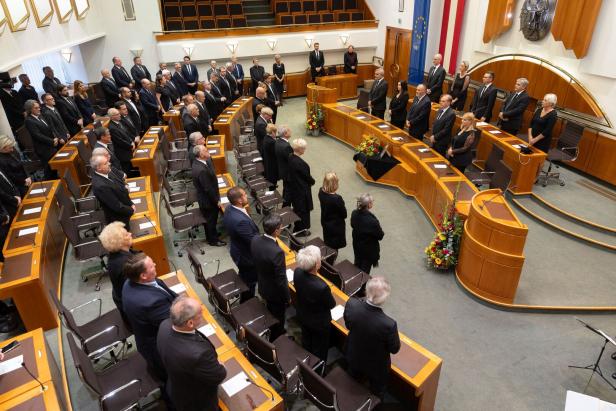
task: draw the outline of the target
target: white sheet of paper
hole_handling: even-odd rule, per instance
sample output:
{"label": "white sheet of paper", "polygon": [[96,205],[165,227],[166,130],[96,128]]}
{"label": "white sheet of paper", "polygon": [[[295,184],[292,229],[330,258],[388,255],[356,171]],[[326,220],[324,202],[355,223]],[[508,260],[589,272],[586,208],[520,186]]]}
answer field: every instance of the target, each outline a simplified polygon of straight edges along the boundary
{"label": "white sheet of paper", "polygon": [[22,367],[21,363],[22,364],[24,360],[22,355],[18,356],[2,362],[0,362],[0,375],[3,375],[18,369]]}
{"label": "white sheet of paper", "polygon": [[[247,99],[249,98],[243,98],[240,100],[245,101],[249,100]],[[239,105],[238,104],[238,106],[239,106]]]}
{"label": "white sheet of paper", "polygon": [[339,319],[343,317],[344,311],[344,306],[340,305],[338,305],[331,309],[331,316],[334,321],[338,321]]}
{"label": "white sheet of paper", "polygon": [[215,154],[217,151],[218,150],[212,149],[210,150],[208,150],[210,154]]}
{"label": "white sheet of paper", "polygon": [[226,184],[224,183],[218,183],[218,187],[221,188],[225,188],[226,186]]}
{"label": "white sheet of paper", "polygon": [[38,231],[38,227],[32,227],[30,228],[19,230],[18,234],[18,238],[19,237],[35,233],[39,232]]}
{"label": "white sheet of paper", "polygon": [[128,187],[136,187],[137,185],[138,184],[134,181],[132,182],[128,182]]}
{"label": "white sheet of paper", "polygon": [[220,185],[220,183],[224,183],[224,179],[221,177],[217,177],[217,181]]}
{"label": "white sheet of paper", "polygon": [[522,146],[519,144],[514,144],[511,146],[517,149],[520,149]]}
{"label": "white sheet of paper", "polygon": [[289,282],[293,282],[294,278],[294,271],[292,269],[288,269],[286,270],[286,274],[288,281]]}
{"label": "white sheet of paper", "polygon": [[421,148],[417,150],[422,153],[429,152],[429,149],[427,148]]}
{"label": "white sheet of paper", "polygon": [[149,150],[147,149],[140,149],[136,150],[136,153],[145,153]]}
{"label": "white sheet of paper", "polygon": [[362,120],[368,118],[364,116],[358,116],[355,118],[360,119]]}
{"label": "white sheet of paper", "polygon": [[70,155],[70,153],[60,153],[56,154],[56,157],[66,157]]}
{"label": "white sheet of paper", "polygon": [[404,139],[402,137],[396,136],[392,138],[394,139],[392,140],[399,141],[404,141]]}
{"label": "white sheet of paper", "polygon": [[141,204],[141,199],[139,198],[135,199],[132,199],[133,204]]}
{"label": "white sheet of paper", "polygon": [[489,125],[488,124],[487,122],[478,122],[477,121],[476,126],[480,127],[485,126]]}
{"label": "white sheet of paper", "polygon": [[139,229],[142,230],[148,228],[154,227],[154,223],[152,222],[146,222],[144,223],[140,223],[139,225]]}
{"label": "white sheet of paper", "polygon": [[240,104],[232,104],[232,107],[240,107]]}
{"label": "white sheet of paper", "polygon": [[32,208],[24,209],[23,214],[26,215],[37,213],[41,211],[43,209],[40,207],[36,207]]}
{"label": "white sheet of paper", "polygon": [[389,126],[385,124],[381,125],[378,126],[378,127],[383,129],[385,128],[389,128]]}
{"label": "white sheet of paper", "polygon": [[198,327],[198,331],[205,335],[207,337],[208,337],[215,334],[216,332],[214,327],[210,324],[207,324],[203,326],[199,328]]}
{"label": "white sheet of paper", "polygon": [[161,128],[159,127],[152,127],[151,126],[150,131],[158,132]]}
{"label": "white sheet of paper", "polygon": [[183,283],[179,283],[171,287],[169,287],[170,289],[171,290],[177,294],[180,294],[186,291],[186,288],[184,284]]}
{"label": "white sheet of paper", "polygon": [[218,140],[209,140],[211,141],[207,141],[207,145],[216,145],[218,144]]}
{"label": "white sheet of paper", "polygon": [[226,393],[229,397],[231,397],[239,392],[250,384],[248,380],[248,376],[242,371],[231,378],[222,384],[221,385],[222,388]]}
{"label": "white sheet of paper", "polygon": [[234,111],[226,111],[226,114],[234,114]]}
{"label": "white sheet of paper", "polygon": [[46,190],[46,188],[43,188],[39,189],[35,189],[31,190],[30,194],[40,194],[45,192]]}
{"label": "white sheet of paper", "polygon": [[79,143],[80,142],[75,140],[70,142],[69,143],[69,144],[74,145],[78,145]]}
{"label": "white sheet of paper", "polygon": [[503,133],[499,130],[490,130],[489,132],[493,134],[500,134]]}
{"label": "white sheet of paper", "polygon": [[227,119],[225,118],[220,118],[216,121],[221,122],[227,122]]}
{"label": "white sheet of paper", "polygon": [[228,198],[225,196],[226,197],[221,197],[221,204],[228,204],[229,202]]}
{"label": "white sheet of paper", "polygon": [[257,157],[253,159],[252,162],[255,163],[261,161],[262,161],[262,157]]}
{"label": "white sheet of paper", "polygon": [[145,139],[144,138],[143,143],[153,143],[154,141],[155,140],[150,138],[149,139]]}
{"label": "white sheet of paper", "polygon": [[129,192],[136,192],[140,191],[140,188],[138,187],[129,187]]}
{"label": "white sheet of paper", "polygon": [[274,193],[274,191],[265,191],[265,196],[273,195]]}
{"label": "white sheet of paper", "polygon": [[447,168],[447,165],[445,164],[434,164],[434,168],[437,169],[443,169]]}

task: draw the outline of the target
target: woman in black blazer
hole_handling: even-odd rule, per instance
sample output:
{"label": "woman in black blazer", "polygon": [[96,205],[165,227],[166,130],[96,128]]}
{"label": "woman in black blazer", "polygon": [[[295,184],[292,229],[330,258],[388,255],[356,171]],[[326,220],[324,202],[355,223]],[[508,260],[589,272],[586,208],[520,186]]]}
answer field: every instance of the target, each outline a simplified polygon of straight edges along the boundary
{"label": "woman in black blazer", "polygon": [[313,208],[313,204],[311,188],[316,182],[310,174],[310,167],[301,157],[305,152],[307,144],[304,139],[299,138],[292,141],[291,145],[294,153],[290,155],[288,165],[288,188],[289,198],[294,211],[301,219],[295,223],[294,230],[300,236],[306,236],[310,235],[309,229],[311,225],[310,220],[310,212]]}
{"label": "woman in black blazer", "polygon": [[15,151],[15,140],[5,135],[0,135],[0,169],[5,176],[15,185],[19,192],[21,197],[23,198],[32,182],[25,169],[22,162]]}
{"label": "woman in black blazer", "polygon": [[351,45],[349,45],[347,50],[344,54],[344,73],[357,73],[358,60],[357,53],[354,52],[354,47]]}
{"label": "woman in black blazer", "polygon": [[376,216],[369,211],[373,206],[373,199],[371,195],[367,193],[361,195],[357,200],[357,209],[352,212],[351,218],[354,258],[355,256],[354,265],[369,274],[372,266],[378,266],[378,262],[380,258],[380,246],[379,241],[383,239],[384,233]]}
{"label": "woman in black blazer", "polygon": [[397,83],[397,93],[390,102],[389,111],[391,124],[401,129],[404,129],[406,119],[407,115],[407,111],[406,107],[409,99],[407,83],[406,81],[401,81]]}
{"label": "woman in black blazer", "polygon": [[319,190],[318,196],[321,207],[321,223],[323,230],[324,241],[327,246],[337,250],[346,246],[346,237],[345,220],[347,217],[347,212],[343,198],[336,192],[339,185],[339,180],[337,176],[334,172],[329,172],[324,175],[323,186]]}
{"label": "woman in black blazer", "polygon": [[472,162],[472,147],[475,140],[477,131],[474,126],[475,122],[475,118],[473,112],[467,112],[462,116],[461,127],[457,134],[453,137],[451,145],[447,151],[447,156],[449,160],[460,172],[464,173],[465,168]]}
{"label": "woman in black blazer", "polygon": [[83,118],[83,127],[93,122],[96,116],[93,109],[92,105],[88,99],[87,90],[88,86],[81,81],[77,79],[74,83],[74,99],[79,111]]}
{"label": "woman in black blazer", "polygon": [[284,63],[281,62],[281,56],[277,53],[274,58],[275,58],[275,62],[273,63],[272,72],[274,76],[272,83],[277,93],[279,99],[282,104],[284,89],[284,83],[286,72]]}
{"label": "woman in black blazer", "polygon": [[528,131],[528,138],[529,144],[547,153],[549,150],[552,137],[552,131],[557,119],[557,112],[555,109],[557,101],[557,95],[550,93],[544,96],[541,104],[541,108],[536,110],[531,121]]}

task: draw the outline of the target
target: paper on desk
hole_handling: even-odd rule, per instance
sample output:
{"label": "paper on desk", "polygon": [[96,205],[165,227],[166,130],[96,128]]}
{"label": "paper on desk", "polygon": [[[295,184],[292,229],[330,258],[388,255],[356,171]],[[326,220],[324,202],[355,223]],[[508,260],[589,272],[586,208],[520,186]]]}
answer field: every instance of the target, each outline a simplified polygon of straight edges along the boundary
{"label": "paper on desk", "polygon": [[227,118],[220,118],[216,121],[221,122],[227,122]]}
{"label": "paper on desk", "polygon": [[234,111],[226,111],[226,114],[234,114]]}
{"label": "paper on desk", "polygon": [[447,168],[447,165],[445,164],[434,164],[434,168],[437,169],[443,169]]}
{"label": "paper on desk", "polygon": [[221,204],[228,204],[229,202],[228,198],[225,196],[226,197],[222,197],[221,200]]}
{"label": "paper on desk", "polygon": [[262,161],[262,157],[254,157],[256,158],[252,159],[252,162],[255,163],[261,161]]}
{"label": "paper on desk", "polygon": [[136,187],[137,185],[138,184],[134,181],[130,182],[127,183],[128,187]]}
{"label": "paper on desk", "polygon": [[294,271],[292,269],[288,269],[286,270],[286,274],[288,281],[289,282],[293,282],[294,278]]}
{"label": "paper on desk", "polygon": [[218,187],[221,188],[225,188],[226,186],[227,185],[223,182],[224,183],[218,183]]}
{"label": "paper on desk", "polygon": [[135,198],[137,199],[132,199],[133,204],[141,204],[141,199],[139,198]]}
{"label": "paper on desk", "polygon": [[385,124],[377,126],[380,128],[389,128],[389,126]]}
{"label": "paper on desk", "polygon": [[198,331],[207,337],[208,337],[215,334],[216,332],[214,328],[211,324],[207,324],[203,326],[199,328],[198,327]]}
{"label": "paper on desk", "polygon": [[56,154],[56,157],[65,157],[70,155],[70,153],[60,153]]}
{"label": "paper on desk", "polygon": [[138,187],[129,187],[129,192],[136,192],[140,191],[140,188]]}
{"label": "paper on desk", "polygon": [[240,107],[240,104],[232,104],[232,107]]}
{"label": "paper on desk", "polygon": [[20,230],[19,229],[18,236],[19,237],[31,234],[36,233],[38,232],[38,228],[37,226],[29,228]]}
{"label": "paper on desk", "polygon": [[476,126],[480,127],[485,126],[489,125],[488,124],[487,122],[478,122],[477,121]]}
{"label": "paper on desk", "polygon": [[394,140],[397,141],[404,141],[404,139],[402,137],[396,136],[391,138]]}
{"label": "paper on desk", "polygon": [[245,388],[251,383],[248,380],[248,376],[242,371],[222,384],[221,386],[228,396],[231,397]]}
{"label": "paper on desk", "polygon": [[184,284],[183,283],[179,283],[171,287],[169,287],[170,289],[171,290],[177,294],[180,294],[186,291],[186,288]]}
{"label": "paper on desk", "polygon": [[160,130],[162,128],[158,127],[152,127],[151,126],[150,131],[156,131],[156,132]]}
{"label": "paper on desk", "polygon": [[211,141],[207,141],[207,145],[214,145],[218,144],[218,140],[209,140]]}
{"label": "paper on desk", "polygon": [[36,207],[32,208],[24,209],[23,214],[26,215],[32,214],[40,212],[42,208],[40,207]]}
{"label": "paper on desk", "polygon": [[46,190],[46,188],[43,188],[39,189],[35,189],[31,190],[30,194],[40,194],[45,192]]}
{"label": "paper on desk", "polygon": [[147,149],[140,149],[136,150],[136,153],[145,153],[149,150]]}
{"label": "paper on desk", "polygon": [[217,177],[217,181],[220,185],[220,183],[224,183],[224,179],[221,177]]}
{"label": "paper on desk", "polygon": [[22,364],[24,360],[22,355],[20,355],[5,361],[1,362],[0,363],[0,375],[3,375],[9,373],[22,367],[21,363]]}
{"label": "paper on desk", "polygon": [[148,228],[154,227],[155,226],[154,222],[153,222],[147,221],[149,222],[141,223],[139,225],[139,229],[142,230]]}
{"label": "paper on desk", "polygon": [[150,138],[149,139],[145,139],[144,138],[143,143],[153,143],[154,141],[155,140]]}
{"label": "paper on desk", "polygon": [[331,316],[334,321],[338,321],[339,319],[343,317],[344,311],[344,306],[340,305],[338,305],[331,309]]}
{"label": "paper on desk", "polygon": [[511,146],[517,149],[520,149],[522,146],[519,144],[514,144]]}
{"label": "paper on desk", "polygon": [[217,150],[213,149],[209,149],[211,150],[208,150],[210,154],[216,154],[217,152]]}
{"label": "paper on desk", "polygon": [[360,119],[362,120],[368,118],[364,116],[358,116],[355,118]]}
{"label": "paper on desk", "polygon": [[496,129],[492,130],[489,130],[490,133],[495,134],[499,134],[503,133],[499,130],[495,130]]}
{"label": "paper on desk", "polygon": [[74,141],[69,142],[69,144],[74,145],[78,145],[79,143],[80,142],[76,140],[72,140]]}
{"label": "paper on desk", "polygon": [[418,151],[422,153],[429,152],[429,149],[427,148],[419,148]]}

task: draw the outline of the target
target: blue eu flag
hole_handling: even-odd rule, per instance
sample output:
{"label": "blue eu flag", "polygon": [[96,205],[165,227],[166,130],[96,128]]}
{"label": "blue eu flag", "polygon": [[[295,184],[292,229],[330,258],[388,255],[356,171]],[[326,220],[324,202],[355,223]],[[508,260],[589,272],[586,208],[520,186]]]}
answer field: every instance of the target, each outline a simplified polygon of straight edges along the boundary
{"label": "blue eu flag", "polygon": [[415,0],[414,5],[412,37],[409,68],[408,75],[408,83],[415,85],[424,82],[424,70],[426,54],[427,44],[428,28],[430,5],[431,0]]}

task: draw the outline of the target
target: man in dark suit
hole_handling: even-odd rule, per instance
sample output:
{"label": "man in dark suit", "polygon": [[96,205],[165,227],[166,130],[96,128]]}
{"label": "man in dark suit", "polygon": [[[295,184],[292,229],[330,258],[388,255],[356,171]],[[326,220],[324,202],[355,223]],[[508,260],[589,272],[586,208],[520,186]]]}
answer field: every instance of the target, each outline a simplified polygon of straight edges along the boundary
{"label": "man in dark suit", "polygon": [[429,118],[431,107],[431,101],[426,95],[426,88],[424,84],[419,84],[416,89],[416,95],[410,108],[407,117],[406,125],[409,131],[409,134],[421,141],[429,128]]}
{"label": "man in dark suit", "polygon": [[518,132],[522,123],[524,113],[529,104],[530,100],[526,91],[529,81],[525,78],[518,78],[515,83],[514,91],[507,97],[502,106],[501,111],[498,116],[498,125],[502,130],[515,136]]}
{"label": "man in dark suit", "polygon": [[24,109],[26,114],[25,125],[33,141],[34,149],[37,156],[41,161],[44,166],[44,176],[45,180],[57,179],[57,172],[51,169],[48,162],[56,153],[61,140],[55,136],[52,127],[44,119],[41,115],[41,111],[40,104],[33,100],[29,100],[24,105]]}
{"label": "man in dark suit", "polygon": [[56,101],[56,106],[71,136],[77,134],[83,126],[83,118],[73,98],[69,96],[68,89],[65,85],[58,88],[58,97]]}
{"label": "man in dark suit", "polygon": [[226,242],[220,240],[217,230],[217,226],[220,204],[220,196],[215,168],[211,160],[209,150],[204,146],[196,146],[192,149],[195,155],[195,160],[192,165],[192,174],[193,184],[196,190],[199,207],[202,214],[206,221],[205,229],[206,233],[206,241],[213,246],[225,246]]}
{"label": "man in dark suit", "polygon": [[244,71],[242,65],[237,62],[237,58],[235,55],[231,57],[231,66],[230,70],[229,70],[236,80],[238,90],[240,95],[243,95],[243,89]]}
{"label": "man in dark suit", "polygon": [[275,213],[271,213],[264,218],[263,224],[264,234],[255,236],[251,239],[251,252],[258,276],[258,288],[260,296],[266,301],[267,309],[280,322],[271,328],[270,342],[274,340],[279,336],[285,333],[285,318],[286,308],[290,302],[290,298],[284,252],[277,243],[277,239],[282,229],[281,224],[281,217]]}
{"label": "man in dark suit", "polygon": [[164,70],[167,70],[167,64],[165,63],[159,63],[159,69],[156,73],[157,77],[158,75],[162,75]]}
{"label": "man in dark suit", "polygon": [[147,119],[147,124],[145,127],[146,129],[152,126],[158,125],[159,120],[158,115],[160,108],[159,103],[154,93],[151,88],[151,82],[147,79],[141,79],[141,88],[139,92],[140,99],[146,115]]}
{"label": "man in dark suit", "polygon": [[134,82],[126,69],[123,67],[121,59],[118,57],[112,57],[113,66],[111,70],[111,73],[116,83],[118,88],[123,87],[134,88]]}
{"label": "man in dark suit", "polygon": [[324,70],[325,61],[323,53],[319,49],[320,46],[318,42],[314,42],[314,51],[310,52],[309,56],[309,60],[311,71],[312,82],[315,82],[316,77],[325,75]]}
{"label": "man in dark suit", "polygon": [[251,83],[251,94],[254,95],[258,86],[258,83],[263,81],[263,76],[265,73],[264,67],[259,65],[259,58],[253,58],[253,65],[250,69]]}
{"label": "man in dark suit", "polygon": [[122,165],[122,170],[129,176],[131,175],[132,165],[131,160],[133,156],[133,151],[135,147],[134,138],[121,122],[121,114],[119,110],[113,108],[108,110],[108,114],[110,117],[110,121],[108,126],[110,131],[115,153]]}
{"label": "man in dark suit", "polygon": [[272,80],[274,79],[274,76],[267,73],[265,75],[264,81],[266,85],[266,105],[272,109],[273,113],[272,121],[276,124],[277,112],[278,108],[280,105],[280,97],[277,92],[274,88],[272,84]]}
{"label": "man in dark suit", "polygon": [[447,149],[450,145],[453,126],[454,126],[456,115],[454,110],[450,108],[452,98],[448,93],[440,96],[440,109],[437,111],[434,122],[432,126],[432,134],[430,137],[430,141],[433,148],[440,154],[445,157]]}
{"label": "man in dark suit", "polygon": [[210,116],[211,122],[215,121],[222,111],[223,102],[221,98],[217,96],[212,93],[212,83],[204,83],[204,103],[207,110]]}
{"label": "man in dark suit", "polygon": [[263,107],[259,115],[256,119],[254,123],[254,132],[257,142],[257,148],[262,157],[263,155],[263,142],[267,133],[266,130],[267,124],[272,123],[273,110],[268,107]]}
{"label": "man in dark suit", "polygon": [[195,159],[194,146],[202,146],[206,145],[206,139],[201,132],[193,132],[192,134],[188,134],[188,145],[187,149],[191,167]]}
{"label": "man in dark suit", "polygon": [[295,306],[302,333],[302,346],[326,362],[329,345],[329,338],[331,323],[331,309],[337,305],[333,297],[329,286],[317,276],[321,265],[321,253],[319,248],[312,244],[298,251],[296,258],[297,267],[294,272],[293,281],[296,292]]}
{"label": "man in dark suit", "polygon": [[177,294],[167,287],[163,281],[157,279],[156,266],[150,257],[141,252],[130,256],[124,267],[124,273],[127,278],[122,288],[122,304],[124,312],[129,321],[133,331],[138,352],[143,356],[153,374],[163,381],[167,380],[167,374],[157,349],[157,337],[160,324],[165,320],[169,318],[171,305]]}
{"label": "man in dark suit", "polygon": [[198,329],[203,322],[200,302],[190,297],[180,296],[172,304],[170,310],[170,318],[164,320],[159,326],[156,343],[159,355],[167,374],[166,392],[176,410],[181,411],[218,411],[218,397],[217,392],[219,384],[223,382],[227,373],[225,367],[219,363],[215,347]]}
{"label": "man in dark suit", "polygon": [[230,189],[226,194],[230,204],[225,209],[223,217],[223,223],[230,239],[230,253],[231,257],[238,268],[239,275],[249,288],[249,291],[242,293],[240,300],[242,302],[254,297],[257,280],[257,274],[251,252],[251,242],[253,238],[259,234],[259,229],[248,213],[245,208],[249,203],[246,192],[242,188],[235,186]]}
{"label": "man in dark suit", "polygon": [[226,106],[228,106],[234,98],[234,95],[231,83],[226,77],[227,72],[225,67],[221,67],[217,80],[216,76],[212,76],[212,82],[218,86],[222,94],[226,99]]}
{"label": "man in dark suit", "polygon": [[390,354],[396,354],[400,349],[400,341],[396,322],[384,313],[381,307],[389,295],[391,289],[389,284],[385,278],[377,276],[370,279],[366,285],[366,302],[353,297],[347,301],[344,312],[344,320],[349,332],[347,339],[345,356],[349,366],[349,372],[358,379],[368,378],[371,392],[383,399],[391,366]]}
{"label": "man in dark suit", "polygon": [[433,65],[429,70],[426,82],[427,92],[432,102],[439,102],[442,91],[442,86],[446,75],[446,71],[442,65],[442,54],[436,54],[433,58]]}
{"label": "man in dark suit", "polygon": [[196,104],[188,104],[182,116],[182,121],[185,133],[188,136],[195,132],[200,132],[203,136],[203,134],[207,135],[207,128],[203,129],[203,125],[199,118],[199,110]]}
{"label": "man in dark suit", "polygon": [[124,129],[129,135],[135,144],[135,148],[141,138],[140,137],[136,127],[131,118],[127,106],[127,104],[122,100],[115,103],[115,108],[120,112],[121,118],[120,122]]}
{"label": "man in dark suit", "polygon": [[266,100],[267,96],[265,88],[259,87],[255,90],[255,96],[252,101],[252,103],[253,121],[254,119],[255,122],[259,114],[259,112],[257,112],[257,106],[260,104],[266,106],[267,106]]}
{"label": "man in dark suit", "polygon": [[210,86],[210,91],[215,98],[219,101],[221,112],[224,108],[228,106],[230,102],[228,98],[228,93],[221,88],[220,81],[220,76],[216,73],[212,73],[210,83],[208,83]]}
{"label": "man in dark suit", "polygon": [[24,102],[28,100],[33,100],[38,101],[39,99],[38,94],[34,87],[31,86],[31,82],[28,75],[21,73],[18,77],[22,85],[17,93],[18,97],[20,98],[22,107]]}
{"label": "man in dark suit", "polygon": [[384,78],[384,71],[381,67],[375,70],[374,78],[375,80],[370,91],[369,96],[368,107],[371,108],[371,114],[379,118],[384,119],[384,115],[386,107],[386,99],[388,87],[387,81]]}
{"label": "man in dark suit", "polygon": [[291,129],[287,126],[280,126],[278,130],[280,134],[280,138],[277,139],[275,145],[275,152],[277,163],[279,179],[282,179],[283,185],[283,190],[282,194],[283,200],[283,207],[290,206],[290,199],[288,191],[288,166],[289,158],[293,151],[289,142],[291,135]]}
{"label": "man in dark suit", "polygon": [[121,168],[121,163],[115,154],[112,146],[111,135],[108,128],[104,127],[100,127],[90,131],[95,134],[97,141],[93,149],[100,147],[106,150],[109,156],[111,167],[120,170]]}
{"label": "man in dark suit", "polygon": [[4,84],[0,86],[0,102],[5,112],[11,128],[14,134],[15,134],[20,127],[24,125],[24,103],[13,88],[13,84]]}
{"label": "man in dark suit", "polygon": [[199,113],[199,120],[201,124],[201,128],[206,132],[204,136],[208,135],[212,131],[211,122],[211,118],[207,108],[206,97],[205,92],[198,90],[195,94],[195,100],[194,104],[197,106]]}
{"label": "man in dark suit", "polygon": [[240,94],[237,87],[237,83],[235,78],[229,71],[230,68],[230,63],[226,63],[229,67],[225,66],[226,67],[221,67],[220,72],[220,79],[226,81],[230,90],[231,94],[230,100],[235,100]]}
{"label": "man in dark suit", "polygon": [[129,196],[128,191],[123,181],[119,180],[111,171],[111,164],[107,158],[103,156],[93,156],[90,161],[91,166],[93,171],[92,176],[92,189],[95,196],[101,205],[105,216],[106,224],[116,221],[124,223],[127,230],[131,230],[129,222],[136,209]]}
{"label": "man in dark suit", "polygon": [[188,84],[187,80],[184,77],[182,73],[182,65],[179,63],[175,63],[174,68],[175,70],[172,77],[173,83],[176,85],[179,92],[182,97],[189,93]]}
{"label": "man in dark suit", "polygon": [[44,104],[41,108],[41,114],[43,118],[52,129],[54,136],[59,139],[59,146],[63,145],[71,136],[59,112],[55,107],[55,96],[49,93],[46,93],[41,97]]}
{"label": "man in dark suit", "polygon": [[135,87],[136,89],[140,90],[142,86],[142,79],[146,79],[150,81],[152,80],[151,76],[146,66],[143,65],[140,57],[134,57],[133,60],[134,64],[131,70],[131,75],[134,81]]}
{"label": "man in dark suit", "polygon": [[183,61],[184,63],[181,69],[182,74],[187,83],[188,90],[192,95],[197,91],[197,87],[199,82],[199,74],[196,65],[192,64],[191,61],[190,56],[184,56]]}
{"label": "man in dark suit", "polygon": [[103,69],[101,72],[102,78],[100,82],[105,97],[105,101],[108,108],[111,108],[120,98],[120,92],[118,86],[116,82],[111,75],[111,72],[107,69]]}
{"label": "man in dark suit", "polygon": [[164,86],[170,98],[172,106],[180,103],[182,96],[181,91],[176,83],[172,79],[171,73],[167,70],[163,70],[163,75],[167,81]]}
{"label": "man in dark suit", "polygon": [[51,94],[56,95],[58,86],[62,86],[62,82],[54,76],[54,72],[52,68],[48,66],[44,66],[42,70],[43,70],[45,76],[42,82],[42,86],[44,91]]}
{"label": "man in dark suit", "polygon": [[214,60],[213,59],[210,63],[210,67],[207,71],[206,73],[208,81],[211,81],[211,75],[215,73],[218,74],[219,71],[217,67],[217,62]]}
{"label": "man in dark suit", "polygon": [[482,80],[484,85],[476,90],[469,110],[472,111],[478,121],[490,123],[490,122],[493,109],[497,95],[497,90],[493,83],[494,77],[494,73],[488,70],[483,76]]}
{"label": "man in dark suit", "polygon": [[132,95],[131,90],[125,87],[120,88],[120,92],[122,100],[125,104],[128,111],[128,116],[136,132],[135,136],[140,136],[144,130],[142,124],[142,109],[140,104],[136,104],[132,99]]}

